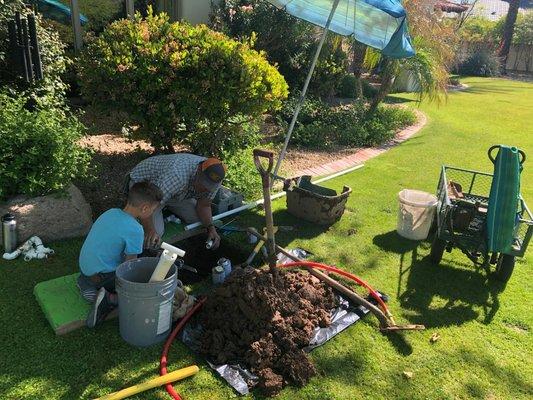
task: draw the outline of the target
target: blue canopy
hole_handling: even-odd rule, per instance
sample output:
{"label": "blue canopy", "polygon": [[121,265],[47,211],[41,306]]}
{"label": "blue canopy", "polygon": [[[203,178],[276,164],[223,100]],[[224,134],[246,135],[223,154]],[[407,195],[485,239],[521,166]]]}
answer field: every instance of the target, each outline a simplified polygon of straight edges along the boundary
{"label": "blue canopy", "polygon": [[[45,17],[67,25],[71,24],[72,13],[70,8],[63,4],[58,1],[52,0],[34,0],[33,2],[37,4],[38,9]],[[82,14],[80,14],[80,24],[84,25],[88,22],[88,18]]]}
{"label": "blue canopy", "polygon": [[[346,36],[352,36],[358,41],[381,51],[383,55],[392,58],[407,58],[415,55],[407,28],[406,13],[400,0],[340,0],[328,27],[330,31]],[[332,9],[334,0],[267,0],[268,2],[292,15],[321,27],[326,27],[328,18]]]}

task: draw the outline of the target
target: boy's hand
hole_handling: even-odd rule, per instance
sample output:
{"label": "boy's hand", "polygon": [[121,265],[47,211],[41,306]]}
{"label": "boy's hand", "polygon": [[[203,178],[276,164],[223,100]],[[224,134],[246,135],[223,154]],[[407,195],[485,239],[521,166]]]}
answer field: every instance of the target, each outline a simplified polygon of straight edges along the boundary
{"label": "boy's hand", "polygon": [[160,238],[155,229],[151,229],[153,230],[147,230],[145,234],[144,241],[144,248],[148,248],[150,249],[155,248],[159,245],[160,241]]}
{"label": "boy's hand", "polygon": [[218,248],[220,244],[221,239],[215,227],[211,225],[208,229],[207,234],[207,241],[212,240],[213,240],[213,245],[210,250],[214,250]]}

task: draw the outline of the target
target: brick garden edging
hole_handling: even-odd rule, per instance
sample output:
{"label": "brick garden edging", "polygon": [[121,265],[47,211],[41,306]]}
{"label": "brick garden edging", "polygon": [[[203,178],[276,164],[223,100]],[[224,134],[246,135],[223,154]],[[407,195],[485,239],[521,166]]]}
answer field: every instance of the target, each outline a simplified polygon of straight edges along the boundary
{"label": "brick garden edging", "polygon": [[321,176],[328,175],[339,172],[362,163],[383,153],[389,149],[407,140],[423,128],[427,122],[427,118],[425,114],[418,110],[414,110],[417,116],[417,123],[406,128],[397,133],[394,139],[391,140],[378,147],[364,148],[359,149],[353,154],[332,162],[298,171],[295,176],[309,175],[314,176]]}

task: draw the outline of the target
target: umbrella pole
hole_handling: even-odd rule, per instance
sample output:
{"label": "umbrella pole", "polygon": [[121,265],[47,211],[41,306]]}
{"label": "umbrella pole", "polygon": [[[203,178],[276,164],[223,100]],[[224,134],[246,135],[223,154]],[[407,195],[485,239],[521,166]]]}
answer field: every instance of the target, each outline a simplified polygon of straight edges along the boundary
{"label": "umbrella pole", "polygon": [[307,75],[299,100],[295,108],[294,113],[287,132],[282,150],[277,160],[273,173],[274,178],[271,182],[271,186],[272,186],[277,175],[280,166],[285,156],[288,145],[300,110],[305,100],[307,90],[323,45],[330,25],[335,12],[340,0],[334,0],[333,4],[316,51],[310,68]]}

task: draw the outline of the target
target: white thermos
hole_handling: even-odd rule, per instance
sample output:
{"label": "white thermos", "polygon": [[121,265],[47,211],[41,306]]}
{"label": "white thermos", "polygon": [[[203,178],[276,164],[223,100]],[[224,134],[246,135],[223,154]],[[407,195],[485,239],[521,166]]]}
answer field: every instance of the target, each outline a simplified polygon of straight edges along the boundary
{"label": "white thermos", "polygon": [[2,233],[4,252],[7,253],[11,253],[17,249],[18,238],[17,235],[17,223],[14,215],[10,213],[6,213],[2,218]]}

